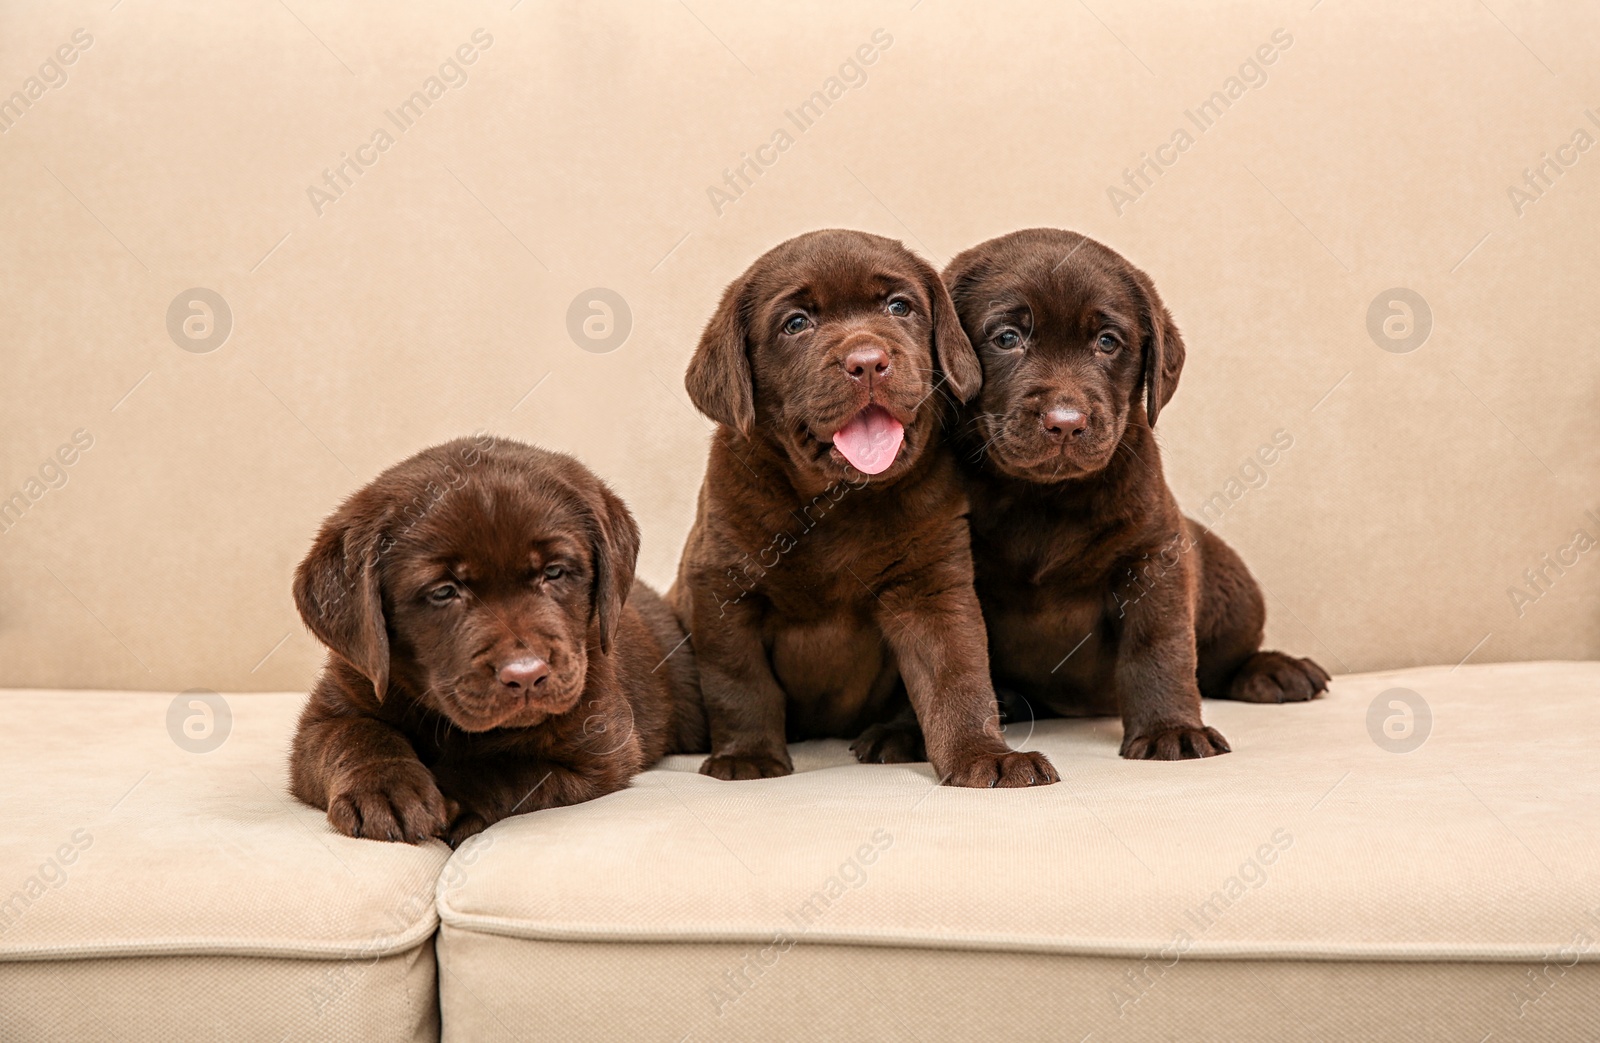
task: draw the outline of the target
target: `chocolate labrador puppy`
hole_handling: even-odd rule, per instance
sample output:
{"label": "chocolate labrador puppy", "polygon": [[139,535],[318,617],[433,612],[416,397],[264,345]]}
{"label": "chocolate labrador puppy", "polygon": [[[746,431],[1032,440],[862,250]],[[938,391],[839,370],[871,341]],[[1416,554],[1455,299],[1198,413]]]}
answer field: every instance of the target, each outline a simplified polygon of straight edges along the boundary
{"label": "chocolate labrador puppy", "polygon": [[585,801],[616,790],[667,752],[704,752],[707,743],[692,651],[670,610],[634,574],[640,536],[629,510],[610,489],[575,459],[504,439],[480,436],[429,448],[397,465],[354,494],[325,522],[293,581],[296,604],[307,626],[332,652],[301,717],[291,756],[291,791],[347,836],[413,843],[439,836],[454,845],[508,815]]}
{"label": "chocolate labrador puppy", "polygon": [[696,407],[717,422],[695,522],[668,600],[684,621],[696,650],[711,736],[711,755],[700,770],[719,779],[773,778],[793,771],[785,738],[854,737],[857,759],[879,763],[928,759],[943,781],[960,786],[1029,786],[1058,779],[1043,755],[1011,751],[1001,735],[980,610],[972,588],[966,495],[943,435],[956,403],[976,395],[982,371],[936,272],[897,242],[851,230],[805,234],[773,248],[728,287],[690,362],[685,385]]}
{"label": "chocolate labrador puppy", "polygon": [[1201,696],[1276,703],[1311,699],[1326,688],[1330,676],[1313,661],[1260,649],[1266,612],[1261,591],[1238,556],[1208,529],[1182,515],[1163,477],[1153,425],[1176,389],[1186,352],[1179,332],[1148,277],[1105,246],[1072,232],[1034,228],[993,239],[954,257],[943,276],[984,369],[983,389],[963,427],[963,456],[971,486],[975,579],[988,628],[996,684],[1064,716],[1121,714],[1124,758],[1199,758],[1230,751],[1225,738],[1201,721]]}

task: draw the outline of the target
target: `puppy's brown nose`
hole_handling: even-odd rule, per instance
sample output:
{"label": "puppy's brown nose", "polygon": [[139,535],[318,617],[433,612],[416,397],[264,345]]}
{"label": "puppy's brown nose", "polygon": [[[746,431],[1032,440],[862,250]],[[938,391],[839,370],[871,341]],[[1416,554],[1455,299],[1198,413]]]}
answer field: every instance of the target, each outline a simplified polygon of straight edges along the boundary
{"label": "puppy's brown nose", "polygon": [[525,656],[511,661],[502,666],[497,674],[501,684],[510,689],[528,691],[542,683],[550,673],[550,667],[547,661],[535,656]]}
{"label": "puppy's brown nose", "polygon": [[856,349],[848,354],[842,364],[848,375],[854,380],[882,379],[889,374],[891,367],[887,353],[881,348],[873,347]]}
{"label": "puppy's brown nose", "polygon": [[1075,438],[1082,435],[1087,427],[1088,417],[1078,410],[1066,409],[1052,409],[1042,414],[1042,425],[1046,434],[1053,438]]}

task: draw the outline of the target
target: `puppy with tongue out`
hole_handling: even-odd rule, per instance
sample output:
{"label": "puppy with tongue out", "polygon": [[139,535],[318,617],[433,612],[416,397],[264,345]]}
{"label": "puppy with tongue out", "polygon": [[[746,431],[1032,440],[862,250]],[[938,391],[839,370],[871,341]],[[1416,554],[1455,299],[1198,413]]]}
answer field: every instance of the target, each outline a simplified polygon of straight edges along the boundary
{"label": "puppy with tongue out", "polygon": [[728,286],[691,359],[685,385],[694,404],[716,423],[698,509],[668,601],[684,622],[698,661],[713,745],[701,772],[724,780],[783,776],[793,771],[786,742],[819,737],[850,737],[858,760],[877,763],[929,761],[935,776],[953,786],[1014,787],[1053,783],[1058,776],[1043,754],[1010,750],[1001,734],[981,612],[974,592],[965,494],[947,444],[956,408],[978,393],[982,370],[937,272],[896,241],[854,231],[830,230],[801,235],[770,250]]}

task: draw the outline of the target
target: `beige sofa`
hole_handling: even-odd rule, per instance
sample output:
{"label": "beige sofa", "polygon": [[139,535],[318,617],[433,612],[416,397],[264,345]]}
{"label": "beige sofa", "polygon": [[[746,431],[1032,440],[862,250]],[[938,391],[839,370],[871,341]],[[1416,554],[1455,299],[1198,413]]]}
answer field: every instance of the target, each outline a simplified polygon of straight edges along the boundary
{"label": "beige sofa", "polygon": [[[840,741],[799,745],[792,778],[728,785],[696,774],[697,757],[672,758],[624,792],[580,806],[509,819],[457,851],[350,840],[284,795],[283,750],[301,697],[293,693],[228,695],[232,734],[204,756],[180,750],[159,725],[172,699],[167,693],[75,692],[15,691],[0,699],[19,751],[0,770],[11,811],[3,870],[15,886],[0,929],[0,1039],[283,1039],[505,1039],[969,1039],[1002,1029],[1035,1040],[1281,1039],[1576,1040],[1593,1031],[1600,1013],[1600,847],[1593,829],[1600,664],[1544,662],[1340,675],[1328,699],[1296,707],[1211,704],[1208,714],[1237,752],[1199,765],[1120,761],[1115,722],[1014,724],[1010,739],[1046,750],[1063,769],[1063,783],[1043,790],[977,792],[937,786],[928,766],[858,766]],[[1426,716],[1390,708],[1418,696]]]}
{"label": "beige sofa", "polygon": [[[1600,14],[1583,5],[1358,0],[1094,3],[670,3],[602,6],[541,0],[485,6],[124,3],[80,7],[27,0],[0,14],[0,174],[6,187],[0,472],[0,1039],[964,1039],[1008,1030],[1042,1039],[1583,1039],[1600,1033],[1596,690],[1600,685],[1600,460],[1593,229],[1600,225]],[[937,263],[983,238],[1033,224],[1072,227],[1110,243],[1151,273],[1185,332],[1190,360],[1159,433],[1176,497],[1238,548],[1269,592],[1269,642],[1318,658],[1338,676],[1327,699],[1302,707],[1206,706],[1237,752],[1203,764],[1118,761],[1115,720],[1016,726],[1063,768],[1064,784],[1025,794],[936,790],[926,767],[856,767],[839,743],[800,746],[793,778],[719,786],[674,759],[604,801],[508,821],[460,852],[345,840],[284,793],[285,742],[322,652],[295,618],[287,580],[320,518],[355,487],[418,447],[481,428],[576,453],[628,498],[645,532],[642,575],[668,582],[692,514],[709,427],[682,395],[681,371],[722,286],[775,241],[813,227],[852,226],[899,238]],[[1286,435],[1291,447],[1262,467],[1256,449]]]}

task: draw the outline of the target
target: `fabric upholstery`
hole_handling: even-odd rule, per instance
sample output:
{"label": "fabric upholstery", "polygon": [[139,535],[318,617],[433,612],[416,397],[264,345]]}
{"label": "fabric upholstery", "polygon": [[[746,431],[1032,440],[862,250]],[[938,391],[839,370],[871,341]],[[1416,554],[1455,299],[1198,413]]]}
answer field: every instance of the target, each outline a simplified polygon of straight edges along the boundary
{"label": "fabric upholstery", "polygon": [[[1271,1039],[1282,1027],[1240,991],[1278,997],[1291,1021],[1343,1026],[1318,1039],[1371,1039],[1410,1016],[1432,1027],[1413,1038],[1484,1037],[1552,1039],[1594,1018],[1600,945],[1600,835],[1592,812],[1600,787],[1592,737],[1600,726],[1600,663],[1542,663],[1430,668],[1338,677],[1328,698],[1295,706],[1207,703],[1205,716],[1233,742],[1234,754],[1201,762],[1122,762],[1116,721],[1050,721],[1011,725],[1010,741],[1046,750],[1065,778],[1048,789],[979,792],[937,787],[928,765],[857,766],[842,742],[800,745],[792,777],[729,785],[694,774],[695,758],[676,758],[629,789],[588,805],[511,819],[492,830],[493,845],[448,868],[440,887],[443,1016],[448,1039],[498,1038],[496,1025],[548,1024],[560,1038],[601,1038],[638,1018],[663,1038],[761,1038],[786,1019],[832,1026],[818,1038],[873,1038],[864,1025],[913,1038],[971,1038],[977,1004],[1041,1038],[1155,1038],[1181,1024],[1204,1026],[1209,1038]],[[1374,739],[1368,717],[1403,732],[1392,703],[1418,697],[1426,712],[1409,711],[1419,748],[1397,753]],[[1381,979],[1384,984],[1354,1012],[1350,999]]]}
{"label": "fabric upholstery", "polygon": [[[1437,663],[1600,657],[1600,569],[1573,536],[1600,542],[1600,367],[1591,272],[1600,210],[1600,153],[1569,148],[1600,105],[1600,6],[1585,3],[1187,0],[807,3],[802,17],[780,0],[595,3],[235,5],[156,0],[88,7],[16,0],[0,20],[0,98],[82,28],[94,41],[0,138],[0,175],[10,207],[0,253],[6,335],[0,397],[0,500],[24,492],[26,513],[0,533],[0,686],[302,690],[322,656],[295,616],[287,576],[339,499],[424,445],[486,429],[576,454],[616,487],[640,519],[644,579],[670,582],[693,515],[710,426],[685,398],[683,370],[724,286],[771,245],[810,228],[848,226],[901,239],[939,265],[980,240],[1025,226],[1069,227],[1105,241],[1151,274],[1189,345],[1180,387],[1159,422],[1165,465],[1180,506],[1218,526],[1269,590],[1269,637],[1344,673]],[[231,335],[212,351],[185,350],[168,330],[168,309],[193,287],[214,290],[231,308]],[[1520,208],[1507,193],[1563,145],[1578,160]],[[388,118],[450,60],[458,64],[404,132]],[[41,480],[40,471],[81,428],[94,447]],[[1394,287],[1418,293],[1429,309],[1408,319],[1389,303]],[[1189,117],[1216,93],[1226,106],[1202,132]],[[1281,430],[1293,446],[1265,468],[1256,456]],[[592,306],[594,287],[618,293],[629,313]],[[339,198],[318,208],[308,194],[342,177]],[[1381,331],[1429,333],[1409,352]],[[395,143],[381,154],[365,147],[387,126]]]}
{"label": "fabric upholstery", "polygon": [[[288,742],[303,694],[226,694],[226,737],[208,753],[181,748],[167,728],[173,695],[166,693],[0,691],[0,718],[7,722],[0,776],[7,817],[0,843],[0,1039],[213,1039],[242,1038],[348,1039],[357,1024],[385,1025],[384,1038],[432,1039],[437,1030],[432,943],[436,922],[434,885],[450,851],[440,842],[417,848],[350,839],[332,833],[321,813],[298,804],[285,791]],[[212,737],[222,733],[223,713],[214,714]]]}

